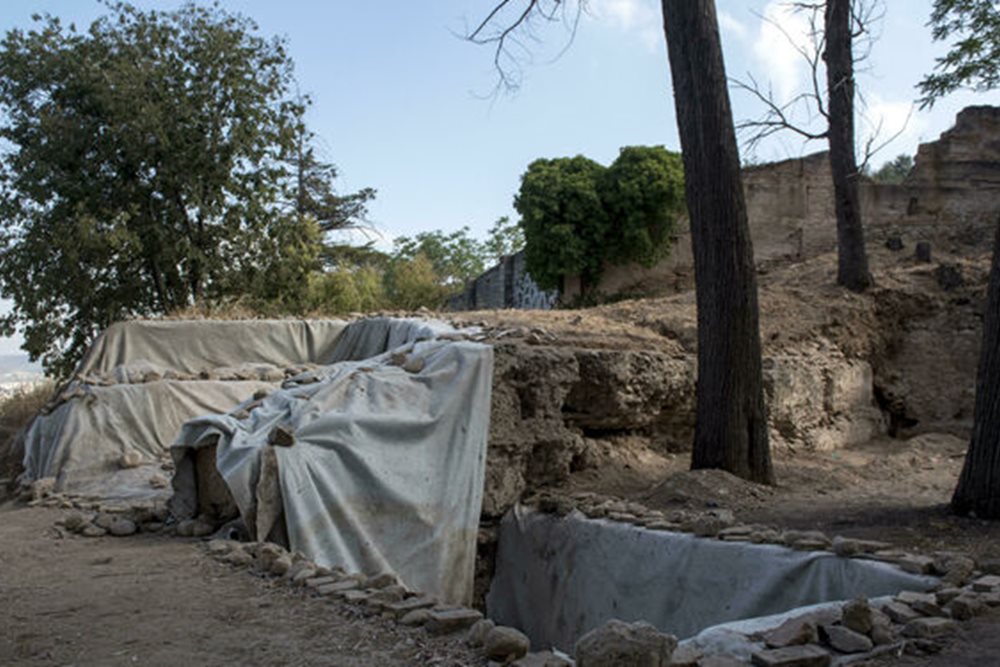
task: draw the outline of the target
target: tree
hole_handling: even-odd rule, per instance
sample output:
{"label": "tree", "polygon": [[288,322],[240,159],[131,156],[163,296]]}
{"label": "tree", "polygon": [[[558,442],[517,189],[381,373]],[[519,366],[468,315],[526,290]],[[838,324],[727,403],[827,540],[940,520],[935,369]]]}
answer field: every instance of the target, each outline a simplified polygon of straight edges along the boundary
{"label": "tree", "polygon": [[540,159],[529,165],[515,200],[515,208],[521,215],[520,224],[524,231],[526,268],[536,282],[545,289],[559,289],[565,275],[580,275],[585,291],[597,283],[607,263],[623,264],[635,261],[649,267],[669,253],[671,235],[684,211],[684,179],[681,157],[660,146],[632,146],[622,148],[616,160],[607,168],[585,157]]}
{"label": "tree", "polygon": [[945,56],[936,59],[936,72],[926,76],[918,86],[923,95],[919,102],[923,108],[930,108],[940,97],[964,87],[982,92],[1000,87],[1000,9],[994,0],[935,0],[930,23],[935,40],[942,41],[955,37],[959,38]]}
{"label": "tree", "polygon": [[[750,146],[777,132],[789,130],[809,141],[826,139],[833,183],[837,231],[838,264],[837,283],[859,293],[872,285],[872,279],[868,265],[858,187],[862,172],[857,160],[855,144],[855,64],[866,57],[871,44],[871,24],[877,21],[878,0],[825,0],[813,2],[790,2],[789,6],[807,16],[809,44],[801,45],[790,35],[785,35],[808,65],[811,78],[811,89],[794,97],[788,102],[777,102],[770,90],[765,91],[751,76],[748,82],[735,82],[738,88],[751,94],[764,104],[766,110],[763,118],[740,122],[740,129],[750,131]],[[810,113],[825,121],[826,127],[821,130],[809,129],[796,121],[794,115],[800,105],[810,109]],[[864,165],[872,154],[895,137],[876,147],[878,127],[865,146]],[[868,40],[860,56],[855,54],[854,45],[860,40]],[[826,82],[822,83],[821,62],[825,63]]]}
{"label": "tree", "polygon": [[[998,219],[983,327],[982,345],[977,377],[973,430],[962,472],[951,502],[951,509],[958,514],[975,514],[978,518],[1000,519],[1000,217]],[[992,0],[936,0],[931,19],[935,40],[944,40],[955,36],[960,37],[947,54],[937,61],[938,73],[928,75],[920,84],[923,106],[931,106],[936,99],[961,87],[971,85],[979,91],[1000,87],[1000,10]]]}
{"label": "tree", "polygon": [[508,216],[501,216],[490,229],[483,247],[488,260],[493,263],[498,263],[506,256],[512,255],[522,250],[526,244],[523,229],[516,223],[511,221]]}
{"label": "tree", "polygon": [[418,233],[414,237],[400,236],[394,240],[393,262],[407,262],[421,257],[428,261],[432,270],[443,285],[460,285],[483,272],[485,268],[486,254],[481,242],[471,236],[468,226],[454,232],[446,233],[438,230]]}
{"label": "tree", "polygon": [[914,166],[914,160],[910,155],[902,154],[887,162],[871,176],[875,182],[885,184],[902,184]]}
{"label": "tree", "polygon": [[766,407],[764,403],[756,276],[737,148],[714,0],[661,0],[673,84],[675,105],[681,144],[694,257],[698,326],[698,370],[695,438],[692,459],[692,468],[721,468],[739,476],[766,484],[775,482],[770,454]]}
{"label": "tree", "polygon": [[[694,247],[696,294],[698,313],[698,373],[695,439],[692,466],[698,468],[721,468],[745,478],[766,483],[774,483],[763,389],[756,278],[747,214],[741,179],[739,157],[713,0],[661,0],[682,150],[686,199]],[[498,4],[470,36],[494,46],[498,68],[506,39],[534,13],[548,19],[568,4],[555,0],[547,5],[540,0],[528,0],[514,14],[513,23],[493,25],[510,0]]]}
{"label": "tree", "polygon": [[143,11],[117,2],[82,33],[50,16],[36,16],[36,29],[9,31],[0,44],[0,136],[5,154],[0,169],[0,214],[4,227],[0,244],[0,292],[14,302],[12,312],[0,321],[5,335],[21,328],[32,359],[41,357],[48,371],[65,376],[99,330],[122,318],[163,313],[246,291],[250,285],[289,279],[288,289],[297,289],[303,273],[315,264],[314,228],[298,226],[301,219],[283,205],[293,197],[297,178],[288,165],[298,149],[305,103],[290,94],[295,80],[284,40],[260,37],[253,21],[217,8],[187,4],[175,12]]}

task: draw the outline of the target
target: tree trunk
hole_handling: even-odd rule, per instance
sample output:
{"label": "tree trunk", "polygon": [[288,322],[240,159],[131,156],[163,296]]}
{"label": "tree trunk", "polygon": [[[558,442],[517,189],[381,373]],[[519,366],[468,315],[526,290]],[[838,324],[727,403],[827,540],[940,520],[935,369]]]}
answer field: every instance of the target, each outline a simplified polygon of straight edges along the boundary
{"label": "tree trunk", "polygon": [[998,219],[986,309],[984,317],[982,345],[977,380],[973,431],[963,470],[952,500],[952,508],[955,513],[965,515],[974,512],[978,518],[1000,519],[1000,219]]}
{"label": "tree trunk", "polygon": [[855,153],[854,103],[855,91],[852,46],[853,37],[852,32],[851,0],[827,0],[825,12],[826,49],[824,55],[827,71],[829,120],[828,125],[829,157],[834,188],[838,246],[838,284],[858,292],[863,291],[872,284],[866,252],[858,189],[859,173]]}
{"label": "tree trunk", "polygon": [[698,369],[696,423],[692,468],[720,468],[747,479],[769,484],[774,481],[763,392],[756,277],[739,161],[715,8],[713,0],[661,0],[685,171],[686,195],[693,243],[698,321]]}

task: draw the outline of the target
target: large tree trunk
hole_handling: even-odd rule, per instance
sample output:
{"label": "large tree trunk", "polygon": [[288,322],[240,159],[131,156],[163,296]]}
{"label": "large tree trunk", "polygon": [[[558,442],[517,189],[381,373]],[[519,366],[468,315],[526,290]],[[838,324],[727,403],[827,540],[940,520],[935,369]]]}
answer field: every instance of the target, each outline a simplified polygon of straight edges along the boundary
{"label": "large tree trunk", "polygon": [[774,480],[763,391],[756,277],[738,154],[715,10],[714,0],[662,0],[662,5],[685,173],[686,195],[693,243],[698,321],[698,370],[695,438],[692,461],[692,468],[720,468],[747,479],[772,484]]}
{"label": "large tree trunk", "polygon": [[973,431],[963,470],[952,500],[952,511],[964,515],[974,512],[977,517],[983,518],[1000,519],[1000,220],[998,220],[984,323],[982,345],[977,380]]}
{"label": "large tree trunk", "polygon": [[829,155],[834,189],[838,245],[838,284],[854,291],[864,291],[872,282],[867,259],[858,188],[859,174],[855,153],[854,105],[855,91],[852,46],[853,40],[851,10],[852,0],[827,0],[825,12],[826,49],[824,55],[827,70],[829,123],[828,127]]}

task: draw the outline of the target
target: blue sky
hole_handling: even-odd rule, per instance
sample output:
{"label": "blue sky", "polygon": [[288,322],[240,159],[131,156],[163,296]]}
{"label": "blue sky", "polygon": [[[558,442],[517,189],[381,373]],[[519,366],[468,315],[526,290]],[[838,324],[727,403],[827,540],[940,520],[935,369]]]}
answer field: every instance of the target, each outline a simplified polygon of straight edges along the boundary
{"label": "blue sky", "polygon": [[[301,89],[315,100],[308,118],[328,157],[340,167],[342,191],[370,186],[379,190],[370,218],[388,237],[434,229],[453,230],[465,225],[482,235],[497,217],[514,214],[511,204],[524,168],[535,158],[582,154],[605,163],[613,160],[620,146],[638,144],[678,145],[659,6],[655,0],[591,0],[571,45],[560,55],[570,36],[563,25],[537,26],[538,42],[531,42],[533,62],[524,64],[522,85],[516,94],[488,97],[495,81],[490,49],[466,43],[457,36],[491,9],[491,0],[378,1],[222,0],[222,7],[252,16],[265,34],[287,36]],[[931,0],[886,0],[885,14],[867,71],[858,79],[872,118],[884,118],[886,127],[898,126],[907,116],[916,93],[913,87],[943,48],[932,44],[926,24]],[[751,71],[760,81],[770,81],[778,95],[789,95],[803,83],[805,72],[775,22],[795,39],[801,20],[783,11],[781,2],[762,0],[718,0],[728,73],[737,78]],[[942,101],[930,112],[915,111],[901,137],[873,160],[877,165],[900,153],[914,153],[919,142],[931,140],[952,124],[956,112],[969,103],[1000,103],[1000,96],[962,93]],[[32,12],[49,12],[83,26],[102,12],[100,4],[86,0],[5,0],[0,8],[0,30],[30,26]],[[754,160],[780,159],[823,149],[786,136],[759,147]],[[732,93],[736,120],[758,115],[760,111],[746,95]],[[170,9],[179,3],[139,1],[137,6]],[[0,340],[0,353],[17,344]]]}

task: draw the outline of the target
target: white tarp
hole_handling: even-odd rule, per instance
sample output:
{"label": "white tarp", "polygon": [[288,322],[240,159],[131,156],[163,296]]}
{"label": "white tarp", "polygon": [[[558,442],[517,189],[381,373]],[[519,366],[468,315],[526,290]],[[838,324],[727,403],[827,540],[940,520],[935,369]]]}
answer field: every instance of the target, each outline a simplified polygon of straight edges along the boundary
{"label": "white tarp", "polygon": [[[193,508],[197,503],[182,495],[194,491],[192,450],[217,442],[216,463],[248,527],[262,540],[268,533],[271,522],[261,522],[265,513],[259,487],[267,474],[264,456],[275,456],[282,509],[290,548],[302,552],[320,564],[366,573],[394,572],[410,587],[456,603],[471,601],[478,524],[483,488],[492,381],[492,347],[475,343],[427,340],[443,327],[418,321],[368,320],[352,325],[343,335],[358,347],[342,347],[337,356],[348,360],[375,351],[370,341],[378,337],[383,354],[369,359],[338,363],[288,381],[286,388],[274,392],[243,421],[227,415],[196,419],[185,426],[174,447],[176,508]],[[295,433],[293,447],[269,446],[269,433],[280,423]]]}
{"label": "white tarp", "polygon": [[936,585],[936,579],[908,574],[890,564],[841,558],[827,552],[801,552],[778,546],[723,541],[670,532],[648,530],[617,522],[588,519],[577,511],[562,519],[518,506],[504,517],[500,531],[495,575],[487,600],[488,614],[495,622],[521,628],[537,647],[553,646],[570,652],[579,636],[613,618],[630,621],[644,620],[683,639],[716,624],[774,614],[820,602],[894,594],[902,590],[926,590]]}

